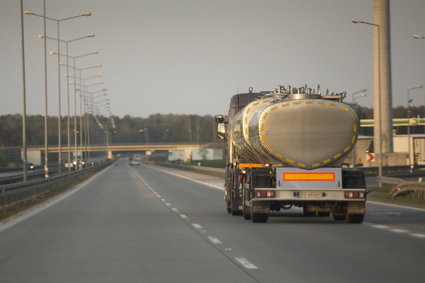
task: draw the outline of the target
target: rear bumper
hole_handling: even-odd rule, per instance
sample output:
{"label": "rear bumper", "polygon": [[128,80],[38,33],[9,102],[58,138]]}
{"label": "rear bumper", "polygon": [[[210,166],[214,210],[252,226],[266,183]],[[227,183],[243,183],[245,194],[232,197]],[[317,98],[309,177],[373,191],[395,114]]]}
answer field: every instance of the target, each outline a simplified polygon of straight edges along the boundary
{"label": "rear bumper", "polygon": [[328,190],[306,189],[301,190],[297,189],[280,189],[260,188],[256,188],[255,191],[268,191],[272,190],[275,191],[275,197],[267,198],[254,198],[251,200],[255,202],[270,201],[300,202],[342,202],[340,201],[349,202],[363,202],[367,199],[363,198],[358,198],[354,199],[345,197],[345,192],[360,192],[366,194],[366,189],[337,189],[339,190],[331,189]]}

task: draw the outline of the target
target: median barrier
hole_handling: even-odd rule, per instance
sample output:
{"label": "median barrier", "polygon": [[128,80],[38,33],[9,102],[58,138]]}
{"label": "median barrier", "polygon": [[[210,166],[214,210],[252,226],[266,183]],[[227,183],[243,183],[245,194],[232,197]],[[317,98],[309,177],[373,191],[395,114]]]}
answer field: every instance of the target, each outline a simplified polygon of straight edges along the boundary
{"label": "median barrier", "polygon": [[59,175],[44,179],[39,179],[26,182],[4,185],[0,186],[0,210],[6,207],[10,207],[16,203],[20,202],[33,197],[36,197],[47,192],[58,189],[63,189],[64,186],[72,182],[77,178],[87,173],[98,171],[110,165],[112,162],[108,161],[101,164],[97,166],[85,168],[85,169],[65,174]]}

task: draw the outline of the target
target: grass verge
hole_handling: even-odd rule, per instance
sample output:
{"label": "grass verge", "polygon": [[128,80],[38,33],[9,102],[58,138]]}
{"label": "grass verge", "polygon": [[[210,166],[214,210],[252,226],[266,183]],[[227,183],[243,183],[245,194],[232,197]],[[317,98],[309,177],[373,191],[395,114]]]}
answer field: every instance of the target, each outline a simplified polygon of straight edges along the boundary
{"label": "grass verge", "polygon": [[425,192],[421,191],[415,192],[411,192],[404,195],[400,195],[396,197],[392,197],[389,193],[390,193],[391,189],[380,187],[374,187],[372,191],[368,195],[368,199],[371,200],[382,201],[390,203],[397,204],[411,205],[417,207],[425,208]]}

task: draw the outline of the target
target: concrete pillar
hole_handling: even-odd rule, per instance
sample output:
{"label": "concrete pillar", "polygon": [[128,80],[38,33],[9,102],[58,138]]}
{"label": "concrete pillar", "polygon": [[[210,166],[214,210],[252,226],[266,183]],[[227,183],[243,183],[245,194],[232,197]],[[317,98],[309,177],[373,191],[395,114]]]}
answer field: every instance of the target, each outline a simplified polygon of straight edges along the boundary
{"label": "concrete pillar", "polygon": [[107,153],[107,159],[112,159],[113,157],[113,155],[112,150],[108,150]]}
{"label": "concrete pillar", "polygon": [[[374,0],[374,23],[379,25],[379,29],[375,28],[374,31],[374,118],[375,122],[374,131],[374,150],[376,154],[380,152],[379,146],[380,144],[379,128],[381,127],[382,137],[382,153],[393,152],[392,119],[392,95],[391,72],[391,59],[390,36],[390,0]],[[379,77],[379,72],[381,76]]]}
{"label": "concrete pillar", "polygon": [[184,151],[183,161],[186,162],[192,161],[191,160],[191,158],[192,148],[185,148]]}

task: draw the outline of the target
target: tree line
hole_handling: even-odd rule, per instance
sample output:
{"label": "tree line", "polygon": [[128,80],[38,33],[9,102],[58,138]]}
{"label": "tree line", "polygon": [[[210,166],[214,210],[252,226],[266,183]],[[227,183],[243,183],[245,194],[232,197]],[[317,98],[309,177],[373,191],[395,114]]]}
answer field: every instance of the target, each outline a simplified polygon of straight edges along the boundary
{"label": "tree line", "polygon": [[[127,115],[123,117],[114,116],[110,117],[96,117],[98,122],[92,116],[89,120],[90,128],[90,138],[92,144],[105,144],[107,137],[111,143],[188,143],[192,142],[197,143],[211,142],[216,141],[215,134],[215,126],[214,117],[210,115],[162,114],[154,114],[145,118],[141,117],[135,117]],[[0,147],[13,146],[22,146],[22,116],[18,114],[0,116]],[[27,144],[36,146],[44,144],[44,116],[40,115],[29,115],[27,118]],[[58,117],[48,117],[47,121],[48,127],[48,145],[54,145],[58,144]],[[353,106],[361,119],[373,119],[373,109],[356,105]],[[410,117],[425,117],[425,106],[412,106],[410,109]],[[407,118],[407,108],[402,106],[393,108],[393,118]],[[67,138],[67,117],[62,117],[62,125],[61,134],[62,144],[66,144]],[[360,135],[373,135],[373,128],[361,128]],[[73,142],[74,124],[74,117],[71,117],[70,122],[71,142]],[[411,133],[424,133],[424,127],[411,127]],[[397,134],[406,134],[406,127],[397,127]],[[99,128],[98,121],[103,125],[105,129]],[[79,131],[79,119],[77,119],[77,128]],[[111,120],[114,121],[115,128],[113,128]]]}
{"label": "tree line", "polygon": [[[117,116],[89,118],[91,144],[104,144],[108,138],[111,143],[173,143],[177,142],[188,143],[192,142],[197,143],[211,142],[215,140],[215,126],[214,117],[209,115],[201,116],[197,115],[159,114],[154,114],[146,118],[138,117],[134,117],[127,115],[121,118]],[[22,116],[18,114],[0,116],[0,147],[22,146]],[[26,121],[27,129],[26,134],[27,140],[27,144],[36,146],[44,144],[44,116],[38,115],[28,115]],[[58,117],[48,117],[47,121],[48,129],[48,145],[58,145]],[[63,145],[67,143],[67,118],[62,116],[61,123],[61,139]],[[74,117],[70,117],[70,124],[71,144],[74,140]],[[80,131],[80,121],[78,116],[77,123],[77,131]],[[98,124],[102,124],[103,130]]]}

